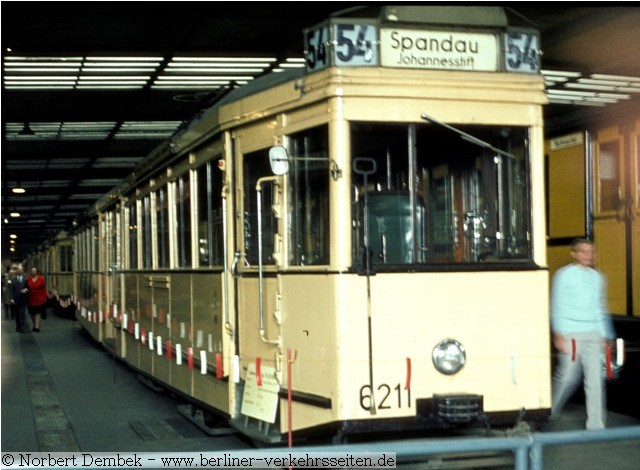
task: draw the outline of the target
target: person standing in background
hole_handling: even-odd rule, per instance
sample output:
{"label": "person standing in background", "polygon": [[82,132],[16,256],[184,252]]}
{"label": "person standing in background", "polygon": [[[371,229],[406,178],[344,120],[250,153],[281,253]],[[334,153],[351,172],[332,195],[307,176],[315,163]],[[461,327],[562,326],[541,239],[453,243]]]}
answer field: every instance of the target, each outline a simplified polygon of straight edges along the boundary
{"label": "person standing in background", "polygon": [[584,378],[587,418],[586,429],[600,429],[605,427],[606,415],[606,393],[602,362],[604,348],[615,336],[611,319],[607,308],[606,277],[594,268],[596,253],[594,243],[586,239],[577,239],[572,242],[571,255],[574,262],[558,270],[553,277],[551,299],[551,322],[554,345],[560,353],[557,367],[553,378],[552,419],[556,418],[568,400],[573,394]]}
{"label": "person standing in background", "polygon": [[33,267],[31,270],[31,275],[27,278],[29,291],[28,306],[29,312],[32,319],[34,332],[40,332],[40,327],[42,315],[44,311],[47,300],[47,290],[45,280],[43,276],[39,274],[37,268]]}
{"label": "person standing in background", "polygon": [[11,306],[11,283],[14,273],[15,266],[7,265],[6,268],[6,272],[3,273],[2,282],[2,308],[6,319],[13,319],[12,311]]}
{"label": "person standing in background", "polygon": [[16,324],[16,331],[21,333],[27,331],[26,316],[25,317],[28,300],[28,287],[27,278],[24,274],[23,266],[21,264],[16,267],[15,275],[11,283],[11,305]]}

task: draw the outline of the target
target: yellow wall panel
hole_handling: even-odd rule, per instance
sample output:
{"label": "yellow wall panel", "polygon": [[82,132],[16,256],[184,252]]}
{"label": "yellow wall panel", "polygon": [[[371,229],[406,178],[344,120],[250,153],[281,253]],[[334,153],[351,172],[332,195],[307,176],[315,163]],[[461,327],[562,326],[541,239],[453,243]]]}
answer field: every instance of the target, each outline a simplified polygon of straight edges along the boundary
{"label": "yellow wall panel", "polygon": [[585,160],[583,140],[580,133],[576,135],[581,139],[571,140],[572,145],[566,147],[553,145],[554,142],[561,142],[561,139],[552,139],[548,153],[549,195],[549,238],[559,238],[584,236],[585,230],[585,214],[586,210],[585,191]]}

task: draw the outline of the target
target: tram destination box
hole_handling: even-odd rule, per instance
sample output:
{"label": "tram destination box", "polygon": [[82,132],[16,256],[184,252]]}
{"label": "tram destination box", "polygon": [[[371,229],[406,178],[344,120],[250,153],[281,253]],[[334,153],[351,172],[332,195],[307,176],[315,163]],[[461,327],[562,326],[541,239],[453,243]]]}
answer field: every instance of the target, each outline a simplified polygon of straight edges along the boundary
{"label": "tram destination box", "polygon": [[[540,73],[540,34],[533,28],[514,28],[508,26],[506,16],[501,8],[492,9],[494,14],[487,15],[485,8],[482,15],[473,14],[479,9],[472,7],[448,7],[443,15],[412,15],[412,7],[383,7],[378,18],[363,18],[336,17],[304,30],[305,59],[307,70],[311,72],[334,66],[371,67],[387,67],[421,69],[497,72]],[[464,28],[460,19],[464,19]]]}

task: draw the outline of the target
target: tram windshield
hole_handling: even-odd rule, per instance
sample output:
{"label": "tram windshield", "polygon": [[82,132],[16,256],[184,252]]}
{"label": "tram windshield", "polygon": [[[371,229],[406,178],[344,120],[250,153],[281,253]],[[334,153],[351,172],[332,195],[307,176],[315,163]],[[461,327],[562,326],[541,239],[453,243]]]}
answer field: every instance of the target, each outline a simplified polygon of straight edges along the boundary
{"label": "tram windshield", "polygon": [[531,260],[528,166],[528,129],[523,127],[487,126],[458,126],[460,130],[503,151],[499,153],[460,138],[459,134],[441,126],[427,124],[351,123],[352,159],[357,159],[366,169],[355,168],[353,179],[354,188],[352,197],[354,266],[365,266],[367,253],[369,266],[399,265],[521,262]]}

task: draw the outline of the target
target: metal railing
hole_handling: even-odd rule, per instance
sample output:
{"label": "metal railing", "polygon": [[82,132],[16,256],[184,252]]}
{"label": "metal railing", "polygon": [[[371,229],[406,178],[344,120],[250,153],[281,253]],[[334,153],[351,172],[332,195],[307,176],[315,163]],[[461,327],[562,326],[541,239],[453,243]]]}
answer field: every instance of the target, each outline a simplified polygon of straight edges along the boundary
{"label": "metal railing", "polygon": [[296,447],[284,449],[269,449],[273,451],[318,452],[358,452],[383,453],[396,452],[396,463],[416,462],[429,456],[495,452],[513,452],[515,459],[515,470],[543,470],[543,448],[547,446],[573,445],[597,442],[605,442],[640,439],[640,426],[627,426],[595,430],[568,431],[543,433],[536,433],[525,436],[489,438],[454,438],[432,439],[414,439],[399,441],[375,442],[337,445]]}

